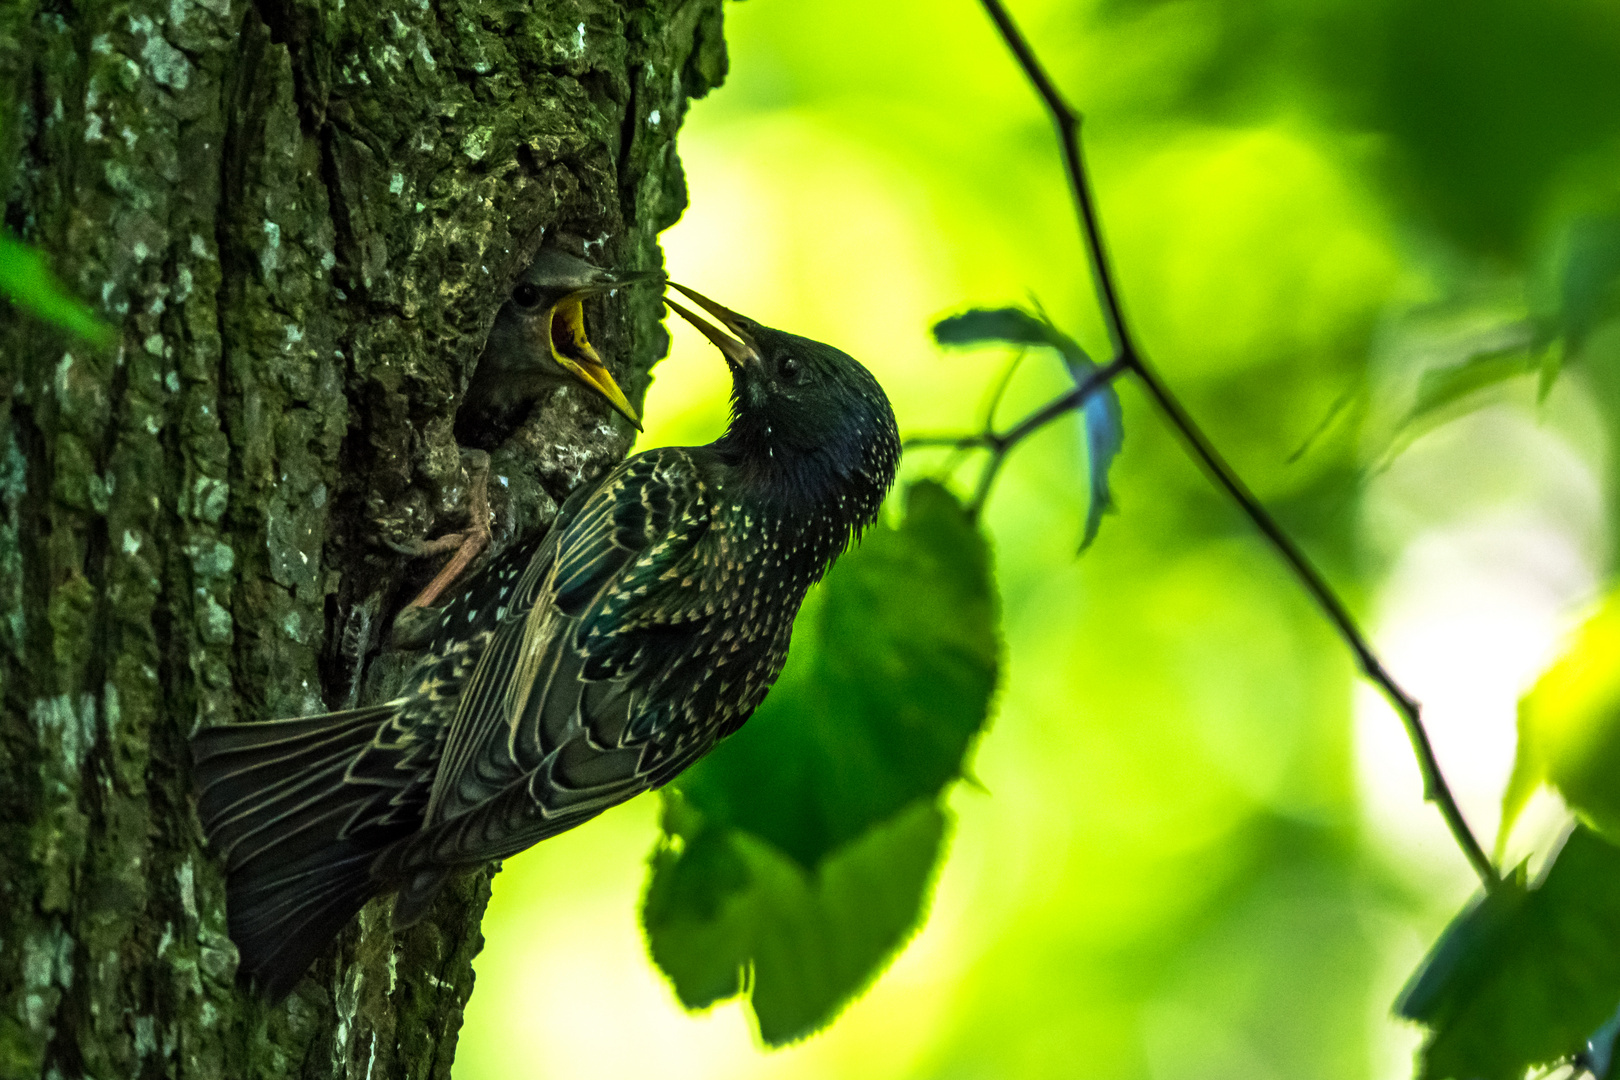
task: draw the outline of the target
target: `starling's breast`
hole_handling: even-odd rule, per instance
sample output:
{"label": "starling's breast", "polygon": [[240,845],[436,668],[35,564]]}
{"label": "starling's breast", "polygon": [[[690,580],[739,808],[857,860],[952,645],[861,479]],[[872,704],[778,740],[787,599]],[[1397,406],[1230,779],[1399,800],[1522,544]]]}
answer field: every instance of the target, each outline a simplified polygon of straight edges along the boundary
{"label": "starling's breast", "polygon": [[[807,591],[848,542],[849,528],[830,514],[793,515],[736,501],[717,507],[703,588],[707,618],[690,654],[670,681],[690,688],[682,709],[686,722],[669,729],[683,751],[703,753],[714,740],[735,731],[759,705],[785,664],[794,620]],[[700,732],[697,747],[691,738]]]}

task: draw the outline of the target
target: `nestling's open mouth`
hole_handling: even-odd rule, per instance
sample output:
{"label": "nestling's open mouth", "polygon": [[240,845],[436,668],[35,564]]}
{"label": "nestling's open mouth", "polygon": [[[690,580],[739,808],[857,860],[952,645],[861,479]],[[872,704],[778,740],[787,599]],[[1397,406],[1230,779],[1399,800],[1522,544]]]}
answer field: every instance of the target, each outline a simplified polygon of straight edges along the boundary
{"label": "nestling's open mouth", "polygon": [[561,300],[552,308],[550,322],[551,348],[559,355],[601,366],[602,361],[588,339],[584,322],[583,305],[580,296],[570,296]]}
{"label": "nestling's open mouth", "polygon": [[585,293],[575,293],[558,301],[549,312],[549,342],[553,359],[577,379],[598,392],[639,430],[642,426],[636,413],[588,339],[584,321],[582,299]]}

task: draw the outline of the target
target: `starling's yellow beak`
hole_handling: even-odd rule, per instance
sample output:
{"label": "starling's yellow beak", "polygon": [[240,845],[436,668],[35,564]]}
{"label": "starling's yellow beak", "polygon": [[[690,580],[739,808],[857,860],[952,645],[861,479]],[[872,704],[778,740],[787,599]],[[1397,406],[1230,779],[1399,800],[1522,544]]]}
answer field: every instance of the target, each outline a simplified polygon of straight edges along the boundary
{"label": "starling's yellow beak", "polygon": [[551,307],[546,324],[549,328],[549,351],[554,360],[573,377],[601,395],[638,430],[643,430],[639,418],[588,339],[585,327],[582,301],[588,296],[609,290],[627,282],[628,275],[622,275],[611,283],[595,284],[567,295]]}
{"label": "starling's yellow beak", "polygon": [[703,333],[722,353],[731,367],[739,370],[764,362],[756,342],[742,326],[744,320],[735,313],[691,289],[671,281],[667,283],[703,308],[736,337],[728,337],[726,333],[713,326],[694,312],[666,296],[665,303]]}

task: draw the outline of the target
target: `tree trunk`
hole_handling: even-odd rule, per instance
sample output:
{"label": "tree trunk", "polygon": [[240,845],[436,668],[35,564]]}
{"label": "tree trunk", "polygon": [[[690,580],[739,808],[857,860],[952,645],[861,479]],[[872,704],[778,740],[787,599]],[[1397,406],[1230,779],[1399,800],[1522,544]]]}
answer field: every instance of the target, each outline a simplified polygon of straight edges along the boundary
{"label": "tree trunk", "polygon": [[[98,350],[8,309],[0,313],[0,1077],[447,1077],[467,996],[490,874],[469,875],[447,890],[425,923],[395,936],[387,901],[372,903],[286,1003],[270,1008],[236,988],[219,869],[200,845],[185,741],[198,727],[336,709],[373,697],[403,661],[383,644],[391,615],[434,568],[385,546],[458,525],[466,479],[451,432],[454,409],[497,307],[546,234],[571,233],[602,266],[659,266],[656,236],[685,206],[674,136],[687,102],[719,81],[725,64],[717,0],[0,0],[0,189],[7,227],[47,252],[58,274],[119,330],[116,346]],[[569,490],[624,455],[632,433],[583,392],[559,390],[495,457],[498,531],[540,529]],[[642,289],[588,307],[593,338],[635,402],[664,343],[655,293]]]}

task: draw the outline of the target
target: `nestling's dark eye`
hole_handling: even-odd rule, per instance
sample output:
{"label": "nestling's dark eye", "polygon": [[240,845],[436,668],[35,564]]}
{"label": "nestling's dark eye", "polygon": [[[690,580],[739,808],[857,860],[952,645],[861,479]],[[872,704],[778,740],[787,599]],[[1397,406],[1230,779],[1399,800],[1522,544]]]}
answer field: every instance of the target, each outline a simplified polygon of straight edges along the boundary
{"label": "nestling's dark eye", "polygon": [[521,283],[514,288],[511,298],[520,306],[526,308],[534,308],[540,301],[541,297],[540,290],[534,285],[527,283]]}
{"label": "nestling's dark eye", "polygon": [[797,359],[790,354],[784,354],[778,361],[778,375],[781,380],[788,383],[793,383],[798,381],[801,371],[800,365]]}

